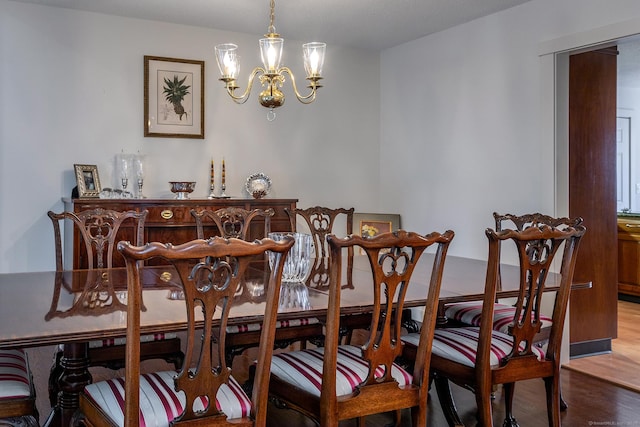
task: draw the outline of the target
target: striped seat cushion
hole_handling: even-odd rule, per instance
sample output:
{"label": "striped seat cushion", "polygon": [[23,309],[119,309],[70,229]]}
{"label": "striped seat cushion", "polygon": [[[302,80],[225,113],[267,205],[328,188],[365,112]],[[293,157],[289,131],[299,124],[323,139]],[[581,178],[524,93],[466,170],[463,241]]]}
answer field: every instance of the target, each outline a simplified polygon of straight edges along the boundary
{"label": "striped seat cushion", "polygon": [[0,351],[0,400],[5,399],[11,399],[29,397],[32,389],[31,376],[27,356],[23,349],[6,349]]}
{"label": "striped seat cushion", "polygon": [[[140,375],[140,426],[168,427],[172,420],[181,414],[186,403],[184,392],[175,392],[174,384],[175,371],[166,371]],[[118,425],[124,425],[124,378],[116,378],[91,384],[85,387],[84,392],[86,396],[98,406]],[[251,402],[238,383],[234,378],[230,376],[230,384],[222,385],[216,396],[216,407],[227,415],[229,419],[245,417],[249,415]],[[202,410],[205,406],[206,399],[201,397],[194,403],[194,411]]]}
{"label": "striped seat cushion", "polygon": [[[271,373],[283,381],[319,397],[321,391],[324,347],[304,350],[274,354],[271,367]],[[349,345],[339,346],[336,376],[337,380],[336,389],[338,397],[352,393],[358,385],[364,381],[368,372],[368,363],[361,358],[362,350],[358,347]],[[412,383],[412,375],[394,363],[391,374],[401,386]],[[382,376],[384,372],[383,368],[379,368],[376,372],[377,377]]]}
{"label": "striped seat cushion", "polygon": [[[111,338],[100,340],[94,340],[89,342],[89,348],[110,347],[110,346],[125,345],[126,343],[126,338],[121,337],[119,338]],[[158,333],[154,334],[140,335],[140,342],[150,342],[159,341],[177,338],[177,333]]]}
{"label": "striped seat cushion", "polygon": [[[432,348],[432,354],[440,357],[445,358],[470,367],[474,367],[476,362],[479,337],[479,327],[463,327],[459,328],[444,328],[435,330]],[[501,360],[510,353],[513,343],[513,339],[510,335],[497,331],[493,331],[490,355],[490,366],[498,366]],[[417,346],[420,336],[419,332],[403,336],[402,340],[406,343]],[[545,357],[545,351],[533,345],[531,349],[540,361]],[[524,345],[520,344],[520,349],[524,350]]]}
{"label": "striped seat cushion", "polygon": [[[321,323],[318,318],[298,318],[300,319],[280,320],[276,321],[276,329],[309,325]],[[262,323],[251,323],[249,324],[244,324],[227,326],[226,331],[229,334],[249,332],[258,331],[262,329]]]}
{"label": "striped seat cushion", "polygon": [[[445,315],[448,319],[452,319],[470,326],[480,326],[480,321],[482,310],[482,302],[474,301],[470,302],[466,302],[450,304],[445,307]],[[500,303],[494,304],[493,329],[504,333],[508,333],[508,327],[512,324],[516,310],[514,306]],[[540,317],[542,328],[551,326],[553,320],[549,317],[541,314]]]}
{"label": "striped seat cushion", "polygon": [[[89,341],[88,348],[114,347],[113,346],[126,345],[126,338],[122,337],[116,338],[107,338],[100,340],[95,340]],[[140,335],[140,342],[149,342],[166,340],[173,339],[177,338],[177,333],[156,333],[154,334]],[[63,351],[63,344],[58,346],[59,351]]]}

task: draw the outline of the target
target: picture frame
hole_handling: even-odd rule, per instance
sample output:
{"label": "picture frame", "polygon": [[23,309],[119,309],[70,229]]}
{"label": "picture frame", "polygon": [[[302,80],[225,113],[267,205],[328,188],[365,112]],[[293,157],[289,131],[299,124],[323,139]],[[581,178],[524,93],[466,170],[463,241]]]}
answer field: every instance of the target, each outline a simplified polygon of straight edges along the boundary
{"label": "picture frame", "polygon": [[371,237],[386,232],[397,231],[400,227],[400,214],[361,213],[354,213],[353,220],[353,232],[363,237]]}
{"label": "picture frame", "polygon": [[99,197],[100,192],[102,191],[98,173],[97,165],[74,164],[75,174],[78,193],[78,197],[83,198],[92,198]]}
{"label": "picture frame", "polygon": [[152,56],[144,55],[144,137],[153,137],[184,138],[204,139],[204,100],[205,80],[204,61]]}

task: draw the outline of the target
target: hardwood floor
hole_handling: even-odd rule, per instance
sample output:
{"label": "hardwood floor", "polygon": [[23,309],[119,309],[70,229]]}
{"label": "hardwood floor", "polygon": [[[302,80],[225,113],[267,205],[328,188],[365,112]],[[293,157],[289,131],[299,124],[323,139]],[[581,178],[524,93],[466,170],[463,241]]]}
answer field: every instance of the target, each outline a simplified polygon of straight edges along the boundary
{"label": "hardwood floor", "polygon": [[564,367],[594,376],[613,383],[621,387],[640,392],[640,333],[638,329],[640,322],[640,304],[626,301],[618,301],[618,338],[612,341],[612,353],[573,359]]}

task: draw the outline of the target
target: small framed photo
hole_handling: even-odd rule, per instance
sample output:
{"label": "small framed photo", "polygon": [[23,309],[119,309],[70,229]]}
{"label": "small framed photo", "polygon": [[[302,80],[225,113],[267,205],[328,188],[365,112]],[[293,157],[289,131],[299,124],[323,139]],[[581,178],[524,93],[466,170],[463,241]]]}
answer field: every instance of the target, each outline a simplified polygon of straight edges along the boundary
{"label": "small framed photo", "polygon": [[354,232],[363,237],[373,237],[379,234],[398,230],[400,227],[400,214],[356,213],[354,212],[353,223],[353,228]]}
{"label": "small framed photo", "polygon": [[204,139],[204,61],[148,56],[144,56],[144,137],[163,137]]}
{"label": "small framed photo", "polygon": [[74,164],[78,193],[78,197],[83,198],[98,197],[101,191],[101,187],[97,167],[96,165],[92,165]]}

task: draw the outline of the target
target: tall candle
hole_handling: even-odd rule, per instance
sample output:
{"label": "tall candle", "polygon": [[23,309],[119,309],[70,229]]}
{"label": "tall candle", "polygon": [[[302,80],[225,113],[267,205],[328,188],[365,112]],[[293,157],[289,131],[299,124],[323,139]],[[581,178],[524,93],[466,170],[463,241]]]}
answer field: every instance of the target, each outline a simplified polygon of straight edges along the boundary
{"label": "tall candle", "polygon": [[225,168],[225,162],[223,157],[222,164],[222,186],[226,185],[225,184],[225,177],[226,173]]}
{"label": "tall candle", "polygon": [[213,187],[214,183],[214,161],[212,158],[211,162],[210,173],[210,182]]}

